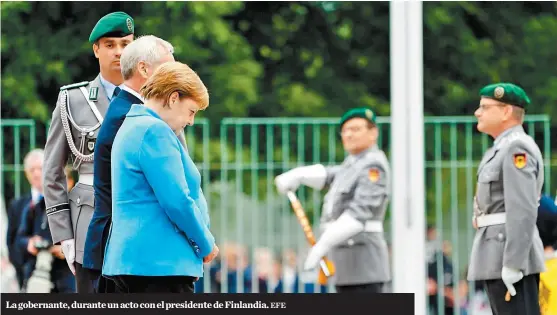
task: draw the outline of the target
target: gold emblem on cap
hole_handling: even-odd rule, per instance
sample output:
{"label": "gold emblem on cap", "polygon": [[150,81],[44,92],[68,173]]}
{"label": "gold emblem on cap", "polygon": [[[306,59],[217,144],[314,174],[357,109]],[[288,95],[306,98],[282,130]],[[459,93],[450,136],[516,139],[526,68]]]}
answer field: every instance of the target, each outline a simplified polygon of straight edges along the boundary
{"label": "gold emblem on cap", "polygon": [[372,111],[368,109],[367,111],[366,109],[366,117],[371,120],[373,117],[373,113]]}
{"label": "gold emblem on cap", "polygon": [[133,27],[132,22],[130,18],[127,18],[126,21],[127,26],[129,31],[132,32],[133,32]]}
{"label": "gold emblem on cap", "polygon": [[503,97],[504,95],[504,88],[499,86],[500,87],[495,88],[494,93],[495,98],[499,99]]}

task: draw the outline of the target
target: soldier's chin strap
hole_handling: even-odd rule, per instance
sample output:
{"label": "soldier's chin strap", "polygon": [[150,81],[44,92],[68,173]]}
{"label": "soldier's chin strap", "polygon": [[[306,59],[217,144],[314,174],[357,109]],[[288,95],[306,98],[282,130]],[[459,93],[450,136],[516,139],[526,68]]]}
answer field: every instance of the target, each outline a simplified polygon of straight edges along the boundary
{"label": "soldier's chin strap", "polygon": [[323,234],[315,245],[311,248],[303,268],[307,270],[316,268],[319,262],[327,253],[330,249],[346,241],[352,237],[364,231],[365,227],[363,223],[355,219],[350,213],[345,211],[337,220],[329,224]]}

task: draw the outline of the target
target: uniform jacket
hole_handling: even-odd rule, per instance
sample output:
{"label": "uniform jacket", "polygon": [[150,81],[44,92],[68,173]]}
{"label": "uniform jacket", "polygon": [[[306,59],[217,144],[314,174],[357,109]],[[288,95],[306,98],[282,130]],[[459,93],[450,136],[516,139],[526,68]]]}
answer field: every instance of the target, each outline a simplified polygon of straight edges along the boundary
{"label": "uniform jacket", "polygon": [[[386,155],[376,145],[359,154],[348,156],[341,165],[327,167],[327,175],[326,184],[329,188],[324,201],[321,220],[322,228],[326,228],[326,224],[339,218],[342,213],[348,212],[356,219],[363,223],[370,220],[383,222],[390,196],[390,166]],[[383,233],[373,232],[362,232],[345,242],[332,249],[330,256],[335,265],[336,271],[334,279],[336,285],[352,285],[387,282],[391,280],[388,248]]]}
{"label": "uniform jacket", "polygon": [[520,270],[526,275],[539,273],[545,270],[543,247],[536,224],[538,209],[538,204],[544,179],[544,164],[540,150],[532,138],[526,134],[521,126],[516,126],[507,130],[496,138],[493,147],[488,150],[483,157],[478,168],[477,177],[477,190],[475,200],[475,217],[483,214],[506,213],[506,223],[479,228],[476,232],[472,248],[468,273],[468,280],[473,281],[495,279],[501,279],[502,266]]}
{"label": "uniform jacket", "polygon": [[112,224],[106,249],[102,272],[104,276],[123,275],[162,276],[179,275],[199,277],[203,276],[202,258],[211,252],[215,243],[214,238],[209,229],[209,219],[207,203],[201,189],[201,177],[197,168],[169,126],[152,109],[139,105],[133,105],[116,136],[112,151]]}
{"label": "uniform jacket", "polygon": [[[82,263],[85,238],[89,223],[93,213],[94,200],[92,187],[79,183],[68,193],[67,188],[66,176],[64,170],[70,159],[79,174],[93,174],[93,165],[92,160],[84,159],[75,155],[71,150],[69,143],[73,143],[79,153],[87,156],[92,154],[101,123],[91,108],[89,101],[93,104],[103,118],[109,105],[109,100],[101,83],[99,74],[93,81],[78,83],[62,87],[54,110],[48,135],[44,150],[43,181],[43,190],[53,242],[57,244],[64,240],[74,238],[76,246],[76,262]],[[72,131],[70,140],[64,130],[64,122],[60,112],[67,112],[67,127]]]}

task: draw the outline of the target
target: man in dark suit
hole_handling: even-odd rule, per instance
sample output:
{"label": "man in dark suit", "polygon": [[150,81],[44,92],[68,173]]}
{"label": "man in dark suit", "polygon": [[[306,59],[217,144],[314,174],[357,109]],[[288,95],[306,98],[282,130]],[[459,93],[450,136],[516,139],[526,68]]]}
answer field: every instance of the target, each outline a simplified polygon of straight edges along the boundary
{"label": "man in dark suit", "polygon": [[25,254],[21,252],[16,244],[16,235],[22,220],[22,214],[25,208],[37,204],[42,196],[42,171],[44,156],[43,150],[36,149],[29,152],[24,159],[24,169],[26,177],[29,182],[31,187],[31,191],[12,201],[7,211],[8,223],[6,239],[9,255],[9,259],[15,270],[19,287],[21,288],[23,284],[23,269]]}
{"label": "man in dark suit", "polygon": [[22,254],[23,258],[23,284],[24,292],[29,293],[74,293],[76,289],[75,277],[67,266],[64,255],[61,249],[61,245],[53,245],[46,213],[46,208],[44,199],[42,195],[37,203],[31,203],[25,207],[22,215],[21,222],[16,235],[15,245]]}
{"label": "man in dark suit", "polygon": [[[160,65],[166,62],[174,61],[173,52],[173,45],[155,36],[143,36],[130,43],[123,51],[120,60],[124,82],[118,96],[111,101],[102,125],[99,132],[94,152],[94,181],[93,179],[95,201],[94,212],[86,236],[83,267],[88,269],[94,274],[96,279],[93,284],[96,293],[108,293],[117,291],[114,283],[101,275],[105,249],[111,226],[112,205],[111,164],[111,153],[114,139],[133,103],[134,104],[143,104],[143,99],[139,92],[140,88]],[[181,142],[185,147],[185,138],[183,132],[178,135]]]}

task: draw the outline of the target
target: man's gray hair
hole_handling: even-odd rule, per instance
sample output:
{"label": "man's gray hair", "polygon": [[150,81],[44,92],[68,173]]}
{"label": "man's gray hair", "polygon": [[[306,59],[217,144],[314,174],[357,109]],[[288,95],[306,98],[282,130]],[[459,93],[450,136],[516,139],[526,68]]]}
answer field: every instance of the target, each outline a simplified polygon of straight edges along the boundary
{"label": "man's gray hair", "polygon": [[152,35],[145,35],[147,36],[142,36],[133,41],[125,47],[120,58],[121,70],[124,80],[130,79],[133,75],[138,63],[142,61],[151,64],[156,64],[166,55],[174,53],[174,47],[168,42],[162,39]]}
{"label": "man's gray hair", "polygon": [[28,170],[31,166],[30,163],[31,163],[33,159],[37,158],[41,160],[42,161],[44,161],[44,151],[41,149],[34,149],[29,152],[26,155],[24,159],[24,170]]}

